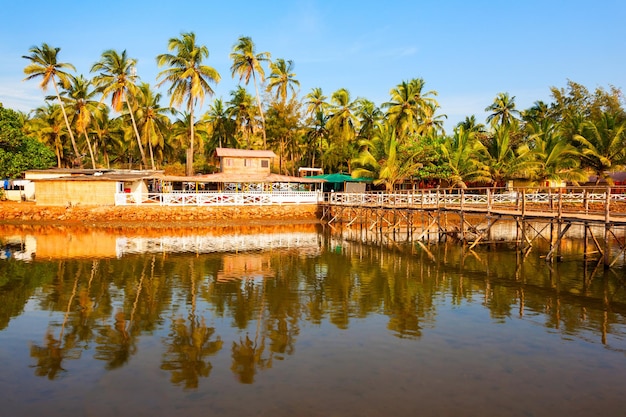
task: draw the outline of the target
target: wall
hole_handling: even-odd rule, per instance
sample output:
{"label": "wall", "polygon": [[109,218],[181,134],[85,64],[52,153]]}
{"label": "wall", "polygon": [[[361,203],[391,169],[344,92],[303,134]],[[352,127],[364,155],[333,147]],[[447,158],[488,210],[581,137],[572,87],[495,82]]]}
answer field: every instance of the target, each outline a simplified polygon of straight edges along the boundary
{"label": "wall", "polygon": [[35,197],[37,205],[44,206],[90,205],[115,205],[114,197],[116,190],[116,181],[86,181],[46,180],[36,182],[36,193]]}

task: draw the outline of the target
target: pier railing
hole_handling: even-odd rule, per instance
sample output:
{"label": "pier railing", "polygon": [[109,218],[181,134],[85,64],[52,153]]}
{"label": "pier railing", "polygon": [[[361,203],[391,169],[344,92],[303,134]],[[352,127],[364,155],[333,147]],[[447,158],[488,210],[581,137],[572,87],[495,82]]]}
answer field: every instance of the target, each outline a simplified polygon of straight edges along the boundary
{"label": "pier railing", "polygon": [[494,188],[456,189],[424,189],[407,191],[356,193],[333,192],[325,194],[325,202],[330,205],[400,208],[420,208],[427,209],[437,208],[464,209],[478,211],[511,210],[522,212],[567,213],[626,215],[626,187],[576,187],[552,189],[523,187],[502,189]]}

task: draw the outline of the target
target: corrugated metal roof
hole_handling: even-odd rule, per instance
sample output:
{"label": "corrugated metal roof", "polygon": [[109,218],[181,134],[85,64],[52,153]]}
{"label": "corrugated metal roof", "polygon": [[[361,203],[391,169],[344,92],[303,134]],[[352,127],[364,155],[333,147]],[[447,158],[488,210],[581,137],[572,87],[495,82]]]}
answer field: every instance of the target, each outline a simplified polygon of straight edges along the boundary
{"label": "corrugated metal roof", "polygon": [[243,157],[254,158],[275,158],[276,154],[270,150],[248,150],[244,149],[224,148],[218,148],[214,151],[218,157]]}
{"label": "corrugated metal roof", "polygon": [[325,181],[308,177],[296,177],[270,173],[271,174],[245,174],[223,173],[212,174],[193,176],[169,176],[165,175],[158,178],[165,181],[180,182],[218,183],[304,183],[320,183]]}

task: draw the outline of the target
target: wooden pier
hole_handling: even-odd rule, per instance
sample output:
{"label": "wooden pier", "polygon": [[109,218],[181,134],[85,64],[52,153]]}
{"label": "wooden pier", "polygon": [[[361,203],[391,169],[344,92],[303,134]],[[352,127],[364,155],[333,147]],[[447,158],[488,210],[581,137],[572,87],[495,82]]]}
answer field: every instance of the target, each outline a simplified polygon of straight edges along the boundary
{"label": "wooden pier", "polygon": [[[322,205],[322,221],[333,228],[357,228],[393,241],[419,242],[453,238],[472,248],[480,244],[499,242],[514,242],[519,249],[528,250],[534,246],[538,240],[544,240],[549,248],[545,256],[547,262],[561,259],[560,248],[564,238],[579,238],[584,240],[583,257],[600,256],[606,268],[614,266],[620,258],[626,258],[626,189],[617,187],[587,188],[577,187],[554,189],[513,188],[505,189],[482,188],[478,189],[434,189],[387,193],[328,193]],[[493,238],[494,226],[504,222],[514,223],[516,230],[509,230],[505,237]]]}

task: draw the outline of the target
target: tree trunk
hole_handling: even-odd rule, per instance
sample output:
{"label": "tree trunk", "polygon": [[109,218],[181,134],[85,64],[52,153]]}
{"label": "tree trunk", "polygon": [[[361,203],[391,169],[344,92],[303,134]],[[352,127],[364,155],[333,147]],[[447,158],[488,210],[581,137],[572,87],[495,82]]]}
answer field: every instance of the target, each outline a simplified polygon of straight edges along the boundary
{"label": "tree trunk", "polygon": [[124,92],[124,100],[127,106],[131,119],[136,138],[140,152],[141,156],[142,163],[144,168],[148,166],[144,150],[141,141],[137,126],[135,120],[133,112],[133,110],[130,105],[126,95]]}
{"label": "tree trunk", "polygon": [[262,125],[262,133],[264,150],[267,149],[267,144],[265,126],[265,121],[263,112],[260,99],[258,87],[256,79],[255,73],[253,70],[252,74],[254,82],[255,88],[256,93],[257,103],[260,113]]}
{"label": "tree trunk", "polygon": [[[65,123],[69,133],[73,149],[75,154],[75,158],[80,158],[80,157],[73,133],[71,129],[67,115],[62,101],[58,90],[57,83],[53,82],[58,100],[60,104]],[[82,160],[80,160],[80,165],[82,168]]]}
{"label": "tree trunk", "polygon": [[189,108],[190,112],[189,118],[190,116],[190,146],[186,155],[186,172],[187,176],[191,176],[194,174],[193,169],[194,147],[194,134],[193,111],[193,107],[190,100],[190,104]]}

